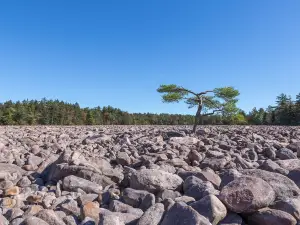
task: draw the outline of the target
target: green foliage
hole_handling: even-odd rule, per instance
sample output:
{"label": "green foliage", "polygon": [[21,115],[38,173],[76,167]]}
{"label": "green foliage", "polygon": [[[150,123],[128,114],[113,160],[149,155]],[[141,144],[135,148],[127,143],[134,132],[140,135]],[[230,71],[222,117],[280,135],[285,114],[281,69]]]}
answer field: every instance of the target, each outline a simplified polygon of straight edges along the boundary
{"label": "green foliage", "polygon": [[240,92],[232,87],[228,87],[216,88],[214,90],[197,93],[185,88],[178,86],[174,84],[168,85],[162,85],[156,90],[160,93],[163,93],[162,97],[162,101],[167,103],[174,102],[178,102],[185,99],[185,102],[188,106],[190,108],[197,106],[197,111],[195,117],[193,131],[194,132],[196,131],[196,127],[199,123],[199,122],[203,123],[203,116],[213,115],[213,114],[222,112],[227,117],[232,117],[238,110],[236,106],[238,99],[236,98]]}
{"label": "green foliage", "polygon": [[163,93],[162,97],[162,101],[170,103],[171,102],[178,102],[185,99],[185,102],[188,106],[190,108],[201,105],[201,111],[209,114],[214,113],[217,111],[222,111],[226,113],[236,113],[238,109],[237,110],[236,103],[238,99],[235,98],[239,95],[239,91],[232,87],[228,87],[216,88],[214,90],[197,93],[174,84],[168,85],[162,85],[156,90],[160,93]]}
{"label": "green foliage", "polygon": [[156,90],[160,93],[164,93],[162,96],[163,102],[168,103],[174,102],[178,102],[184,98],[188,93],[182,88],[176,85],[172,84],[170,85],[162,85]]}

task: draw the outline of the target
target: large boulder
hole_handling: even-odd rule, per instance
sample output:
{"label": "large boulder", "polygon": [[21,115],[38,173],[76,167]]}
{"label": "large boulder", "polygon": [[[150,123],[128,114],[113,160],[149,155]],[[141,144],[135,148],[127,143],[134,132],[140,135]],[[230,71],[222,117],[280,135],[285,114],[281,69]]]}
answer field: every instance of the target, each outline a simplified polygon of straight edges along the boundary
{"label": "large boulder", "polygon": [[141,169],[143,170],[135,171],[130,177],[130,187],[134,189],[142,190],[146,190],[153,193],[157,193],[158,192],[166,189],[169,190],[180,190],[182,187],[183,181],[178,175],[155,169]]}
{"label": "large boulder", "polygon": [[263,180],[259,178],[247,176],[243,176],[234,180],[228,184],[222,189],[219,197],[223,203],[227,206],[227,208],[234,212],[239,213],[251,213],[256,211],[269,205],[273,202],[275,198],[275,194],[272,188],[268,183]]}
{"label": "large boulder", "polygon": [[277,157],[282,160],[291,159],[297,159],[296,153],[295,155],[292,150],[286,148],[283,148],[279,149],[276,153]]}
{"label": "large boulder", "polygon": [[50,224],[45,221],[37,217],[31,216],[27,217],[22,223],[22,225],[48,225]]}
{"label": "large boulder", "polygon": [[279,210],[284,211],[292,215],[298,220],[300,220],[300,198],[291,198],[283,200],[282,200],[275,202],[275,204],[271,206],[271,208]]}
{"label": "large boulder", "polygon": [[294,181],[294,182],[300,189],[300,166],[299,168],[289,171],[288,177],[293,181]]}
{"label": "large boulder", "polygon": [[185,224],[190,225],[211,225],[211,223],[204,217],[191,207],[183,203],[175,203],[166,213],[160,225],[181,225]]}
{"label": "large boulder", "polygon": [[53,210],[45,209],[40,211],[39,211],[36,216],[41,219],[45,221],[50,225],[66,225],[61,218],[57,216],[57,215]]}
{"label": "large boulder", "polygon": [[25,171],[18,166],[13,164],[4,163],[0,163],[0,181],[10,181],[14,184],[16,184],[22,177],[25,173]]}
{"label": "large boulder", "polygon": [[290,170],[294,170],[295,169],[300,168],[300,159],[290,159],[286,160],[279,160],[275,162],[281,167],[290,171]]}
{"label": "large boulder", "polygon": [[147,210],[145,212],[139,220],[140,221],[136,224],[139,225],[155,225],[159,224],[162,219],[164,212],[164,205],[160,203],[158,203],[152,206]]}
{"label": "large boulder", "polygon": [[102,186],[82,178],[71,175],[64,178],[63,183],[63,189],[69,191],[74,191],[74,192],[78,191],[79,188],[87,193],[100,193],[102,190]]}
{"label": "large boulder", "polygon": [[185,179],[190,176],[194,176],[204,181],[208,181],[212,183],[215,187],[216,188],[218,188],[219,187],[221,183],[221,179],[218,174],[216,174],[213,170],[206,168],[201,171],[179,171],[178,174],[183,180],[187,180]]}
{"label": "large boulder", "polygon": [[211,194],[217,194],[218,192],[211,183],[207,181],[203,181],[200,179],[194,176],[189,176],[191,177],[186,178],[183,185],[184,194],[188,196],[190,196],[196,199],[197,200],[199,200],[205,196]]}
{"label": "large boulder", "polygon": [[213,195],[208,195],[202,198],[202,199],[191,204],[189,205],[193,208],[201,215],[207,218],[212,224],[212,225],[216,225],[223,219],[224,219],[227,213],[227,210],[223,203],[215,196]]}
{"label": "large boulder", "polygon": [[275,173],[263,170],[257,169],[252,169],[248,170],[245,170],[242,172],[244,175],[263,179],[265,181],[272,187],[275,193],[276,199],[281,199],[293,197],[298,196],[300,195],[300,190],[294,182],[287,177],[278,173]]}
{"label": "large boulder", "polygon": [[272,209],[271,209],[265,208],[267,209],[262,209],[248,217],[248,225],[265,225],[269,224],[276,225],[296,225],[297,223],[296,219],[291,215],[283,211]]}
{"label": "large boulder", "polygon": [[292,143],[286,146],[286,148],[293,150],[291,151],[298,153],[296,152],[300,151],[300,142],[296,142]]}
{"label": "large boulder", "polygon": [[122,194],[122,198],[121,198],[123,202],[133,207],[140,208],[143,210],[147,210],[150,207],[155,204],[155,198],[154,194],[150,193],[146,191],[141,190],[137,190],[130,188],[125,188]]}
{"label": "large boulder", "polygon": [[172,143],[173,142],[186,145],[194,145],[198,143],[199,141],[199,139],[193,137],[189,137],[188,136],[184,137],[172,137],[169,139]]}
{"label": "large boulder", "polygon": [[220,222],[218,225],[244,225],[244,223],[242,217],[235,213],[230,212],[228,213],[227,213],[226,217],[221,221]]}
{"label": "large boulder", "polygon": [[269,160],[264,161],[260,167],[259,168],[259,169],[264,170],[271,172],[274,172],[279,173],[285,175],[287,175],[289,171],[281,167],[275,162],[269,159]]}

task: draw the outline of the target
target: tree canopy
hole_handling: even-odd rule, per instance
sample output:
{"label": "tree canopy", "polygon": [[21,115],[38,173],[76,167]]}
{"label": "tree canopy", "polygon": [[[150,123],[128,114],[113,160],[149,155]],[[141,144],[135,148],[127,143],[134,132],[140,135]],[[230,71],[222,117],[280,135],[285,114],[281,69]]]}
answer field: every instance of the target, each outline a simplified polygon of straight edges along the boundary
{"label": "tree canopy", "polygon": [[236,104],[238,100],[237,97],[240,92],[232,87],[223,87],[205,91],[201,92],[195,92],[180,86],[173,84],[169,84],[167,85],[163,84],[156,90],[160,93],[162,93],[162,101],[166,103],[170,103],[183,101],[187,104],[189,108],[198,107],[196,112],[194,126],[193,131],[195,133],[196,127],[203,116],[207,116],[212,115],[216,113],[223,113],[223,115],[231,116],[235,115],[238,111]]}

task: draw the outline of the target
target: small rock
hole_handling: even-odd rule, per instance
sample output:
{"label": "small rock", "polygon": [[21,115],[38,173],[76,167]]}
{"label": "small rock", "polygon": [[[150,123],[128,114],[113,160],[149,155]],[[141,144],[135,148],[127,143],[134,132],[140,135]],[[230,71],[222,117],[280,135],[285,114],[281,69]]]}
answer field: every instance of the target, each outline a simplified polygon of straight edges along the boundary
{"label": "small rock", "polygon": [[94,221],[98,222],[99,220],[99,214],[101,210],[100,211],[99,205],[94,202],[88,202],[83,206],[82,210],[82,214],[83,218],[88,217],[93,219]]}
{"label": "small rock", "polygon": [[10,209],[5,213],[5,217],[9,220],[7,221],[12,221],[14,219],[18,217],[21,217],[24,213],[21,209],[17,208],[12,208],[14,209]]}
{"label": "small rock", "polygon": [[84,194],[80,196],[79,195],[78,202],[79,200],[79,204],[84,205],[88,202],[90,202],[95,201],[98,197],[100,195],[94,194]]}
{"label": "small rock", "polygon": [[17,184],[19,186],[22,188],[27,187],[31,185],[31,182],[27,176],[25,176],[21,178]]}
{"label": "small rock", "polygon": [[145,212],[139,220],[140,221],[136,224],[139,225],[155,225],[159,224],[162,219],[164,212],[164,205],[160,203],[156,203],[147,210]]}
{"label": "small rock", "polygon": [[44,210],[39,211],[36,216],[37,217],[45,221],[50,225],[65,225],[65,224],[62,219],[58,217],[56,213],[52,210],[46,209],[42,209]]}
{"label": "small rock", "polygon": [[131,159],[127,153],[125,152],[118,152],[116,159],[117,163],[124,166],[130,165],[131,161]]}
{"label": "small rock", "polygon": [[25,219],[23,223],[25,224],[23,225],[52,225],[43,220],[39,218],[33,216],[29,216],[31,217],[28,217]]}
{"label": "small rock", "polygon": [[71,214],[78,217],[79,215],[80,217],[80,209],[77,205],[77,201],[69,199],[69,200],[66,201],[60,206],[62,210],[68,214]]}
{"label": "small rock", "polygon": [[14,196],[19,194],[20,192],[20,190],[18,186],[14,186],[10,188],[9,188],[4,191],[5,196]]}
{"label": "small rock", "polygon": [[1,207],[8,209],[12,208],[16,205],[17,201],[14,199],[7,197],[6,197],[2,199],[1,202]]}
{"label": "small rock", "polygon": [[43,207],[39,205],[31,205],[31,207],[30,205],[26,211],[25,211],[24,215],[29,216],[34,216],[39,212],[44,209],[43,208]]}
{"label": "small rock", "polygon": [[120,219],[120,218],[112,214],[106,214],[101,216],[99,225],[125,225],[125,223],[121,220]]}

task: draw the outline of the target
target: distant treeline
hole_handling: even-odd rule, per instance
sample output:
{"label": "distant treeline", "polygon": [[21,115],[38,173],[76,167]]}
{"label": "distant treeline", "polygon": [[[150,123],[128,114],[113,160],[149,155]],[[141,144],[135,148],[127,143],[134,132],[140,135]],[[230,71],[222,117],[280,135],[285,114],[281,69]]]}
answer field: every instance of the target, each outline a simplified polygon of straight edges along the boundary
{"label": "distant treeline", "polygon": [[[33,100],[27,100],[14,102],[8,101],[0,104],[0,125],[192,125],[194,121],[194,115],[167,114],[139,113],[129,113],[110,106],[105,107],[87,108],[81,108],[78,103],[72,104],[57,100],[52,100],[42,99],[41,101]],[[295,102],[291,98],[282,93],[277,99],[277,105],[273,107],[269,106],[266,110],[254,108],[251,112],[247,114],[241,110],[237,114],[228,116],[216,115],[209,116],[202,118],[201,124],[253,124],[258,125],[262,124],[279,125],[300,125],[300,95],[297,95]]]}

